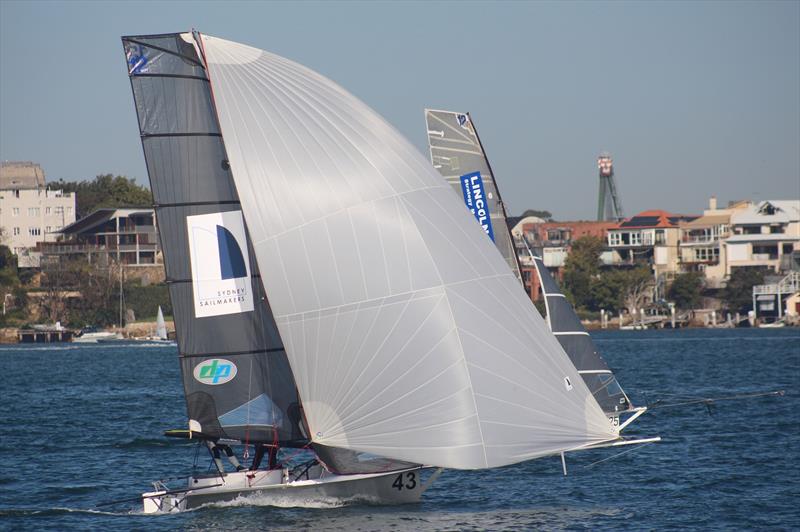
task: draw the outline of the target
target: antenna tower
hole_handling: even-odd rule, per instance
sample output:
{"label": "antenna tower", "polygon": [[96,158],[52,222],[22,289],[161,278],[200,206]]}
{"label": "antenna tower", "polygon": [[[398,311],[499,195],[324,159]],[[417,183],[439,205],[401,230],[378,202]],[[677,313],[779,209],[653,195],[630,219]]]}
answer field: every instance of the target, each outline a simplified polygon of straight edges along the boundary
{"label": "antenna tower", "polygon": [[597,221],[618,221],[624,219],[621,202],[618,195],[616,185],[614,180],[613,161],[609,153],[603,153],[598,158],[599,180],[598,212],[597,217]]}

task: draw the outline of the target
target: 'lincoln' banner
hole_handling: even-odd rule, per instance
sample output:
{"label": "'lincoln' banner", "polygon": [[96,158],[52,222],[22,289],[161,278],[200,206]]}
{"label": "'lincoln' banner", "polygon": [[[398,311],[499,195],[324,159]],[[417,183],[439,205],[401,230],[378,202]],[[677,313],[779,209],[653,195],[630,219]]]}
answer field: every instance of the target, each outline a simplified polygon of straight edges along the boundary
{"label": "'lincoln' banner", "polygon": [[481,226],[490,238],[494,241],[494,234],[489,211],[488,205],[486,201],[484,187],[480,172],[474,172],[460,176],[461,186],[465,203]]}

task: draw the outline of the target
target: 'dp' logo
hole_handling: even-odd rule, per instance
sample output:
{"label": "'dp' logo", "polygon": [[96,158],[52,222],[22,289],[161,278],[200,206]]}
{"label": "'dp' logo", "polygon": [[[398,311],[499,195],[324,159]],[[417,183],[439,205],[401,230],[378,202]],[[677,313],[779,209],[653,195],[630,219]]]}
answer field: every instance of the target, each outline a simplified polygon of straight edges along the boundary
{"label": "'dp' logo", "polygon": [[237,375],[237,368],[235,364],[228,360],[215,358],[204,361],[195,367],[193,373],[195,379],[203,384],[212,385],[218,385],[226,383],[232,380]]}

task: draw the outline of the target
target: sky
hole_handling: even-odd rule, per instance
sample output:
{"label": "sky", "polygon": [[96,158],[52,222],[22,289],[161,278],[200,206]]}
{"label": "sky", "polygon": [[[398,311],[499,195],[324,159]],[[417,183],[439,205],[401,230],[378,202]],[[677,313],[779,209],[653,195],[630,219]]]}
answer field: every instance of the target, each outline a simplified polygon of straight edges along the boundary
{"label": "sky", "polygon": [[0,160],[32,160],[43,165],[48,181],[93,179],[98,174],[126,175],[148,184],[120,36],[196,30],[280,54],[333,79],[381,114],[427,155],[424,107],[471,112],[511,215],[529,208],[549,210],[559,220],[594,219],[598,192],[597,155],[606,150],[614,157],[615,178],[625,215],[656,208],[684,214],[701,214],[713,194],[723,206],[730,200],[800,199],[800,1],[752,2],[391,2],[59,2],[0,0]]}

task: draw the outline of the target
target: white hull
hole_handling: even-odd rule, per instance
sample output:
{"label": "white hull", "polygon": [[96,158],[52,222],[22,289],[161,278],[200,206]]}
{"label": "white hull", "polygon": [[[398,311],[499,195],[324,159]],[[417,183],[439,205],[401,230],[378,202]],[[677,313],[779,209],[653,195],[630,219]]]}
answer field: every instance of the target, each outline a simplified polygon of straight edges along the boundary
{"label": "white hull", "polygon": [[112,341],[123,340],[124,338],[121,334],[112,332],[94,332],[90,333],[85,333],[79,337],[74,337],[72,341],[76,343],[94,343]]}
{"label": "white hull", "polygon": [[170,491],[164,490],[142,494],[144,513],[173,512],[195,508],[202,505],[242,500],[260,504],[284,506],[302,506],[319,502],[339,504],[351,502],[388,505],[418,502],[422,494],[438,476],[442,469],[425,472],[426,478],[422,478],[423,471],[430,468],[416,468],[386,473],[340,475],[329,473],[317,464],[297,479],[289,478],[289,471],[285,469],[249,471],[189,478],[187,489]]}

